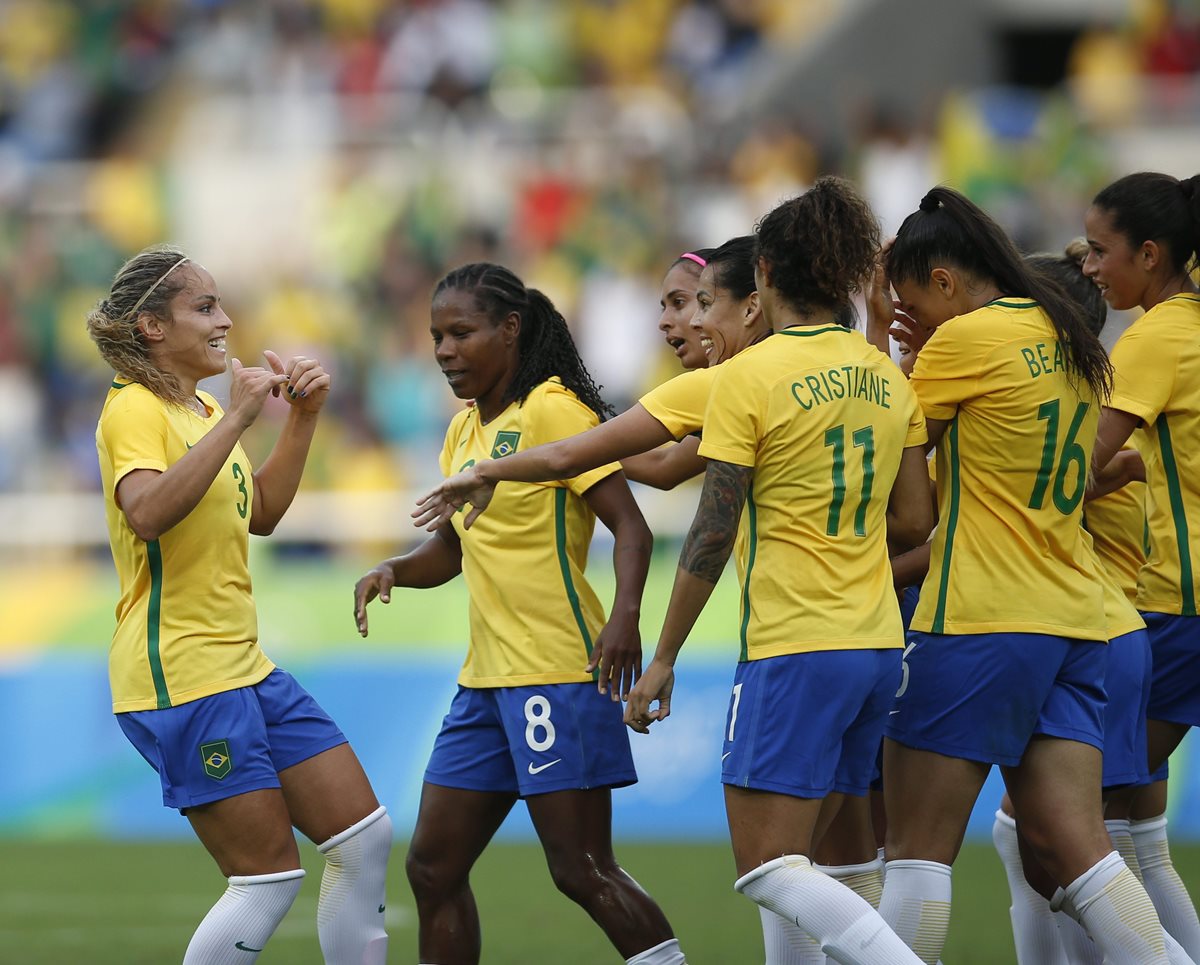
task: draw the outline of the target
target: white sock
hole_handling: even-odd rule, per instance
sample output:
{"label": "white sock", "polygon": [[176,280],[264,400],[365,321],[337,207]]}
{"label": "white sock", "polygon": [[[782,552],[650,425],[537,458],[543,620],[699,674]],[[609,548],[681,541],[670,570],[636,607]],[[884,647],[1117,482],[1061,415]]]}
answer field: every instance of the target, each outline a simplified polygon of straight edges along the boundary
{"label": "white sock", "polygon": [[[1064,947],[1060,938],[1058,925],[1046,899],[1032,888],[1024,876],[1015,821],[1001,810],[996,810],[992,834],[993,842],[1006,873],[1011,897],[1010,916],[1018,965],[1064,965],[1068,962],[1075,963],[1077,959],[1064,955]],[[1078,928],[1077,924],[1068,918],[1066,922]]]}
{"label": "white sock", "polygon": [[326,860],[317,911],[318,933],[323,956],[327,965],[382,965],[386,962],[388,938],[384,926],[386,870],[392,844],[392,824],[385,807],[381,806],[352,826],[317,847]]}
{"label": "white sock", "polygon": [[759,906],[763,933],[766,965],[826,965],[827,958],[818,941],[799,928],[796,924],[763,906]]}
{"label": "white sock", "polygon": [[305,873],[302,868],[290,871],[256,876],[231,876],[226,890],[197,928],[186,950],[183,965],[224,965],[233,960],[249,963],[254,962],[293,903]]}
{"label": "white sock", "polygon": [[1104,960],[1103,955],[1079,922],[1069,916],[1066,912],[1059,911],[1052,914],[1059,931],[1059,938],[1066,957],[1065,961],[1073,965],[1102,965]]}
{"label": "white sock", "polygon": [[1136,853],[1136,848],[1131,831],[1131,821],[1127,819],[1108,819],[1104,822],[1113,846],[1139,881],[1144,881]]}
{"label": "white sock", "polygon": [[1165,816],[1131,823],[1130,828],[1144,884],[1164,927],[1192,958],[1200,961],[1200,923],[1192,901],[1172,862],[1167,839],[1167,820]]}
{"label": "white sock", "polygon": [[881,900],[884,880],[883,871],[883,862],[878,859],[869,862],[858,864],[833,866],[815,865],[818,870],[840,882],[860,896],[877,911]]}
{"label": "white sock", "polygon": [[677,939],[671,938],[626,960],[626,965],[686,965],[685,958],[681,950]]}
{"label": "white sock", "polygon": [[1112,851],[1065,888],[1053,902],[1081,923],[1103,953],[1107,965],[1170,965],[1162,928],[1149,896],[1117,852]]}
{"label": "white sock", "polygon": [[808,858],[802,855],[787,855],[766,863],[738,880],[734,889],[789,920],[819,941],[825,953],[844,965],[916,965],[919,961],[889,928],[876,911],[854,892],[813,868]]}
{"label": "white sock", "polygon": [[921,960],[929,965],[934,965],[940,958],[948,931],[951,905],[951,870],[949,866],[935,862],[919,860],[894,860],[886,863],[883,894],[879,913]]}

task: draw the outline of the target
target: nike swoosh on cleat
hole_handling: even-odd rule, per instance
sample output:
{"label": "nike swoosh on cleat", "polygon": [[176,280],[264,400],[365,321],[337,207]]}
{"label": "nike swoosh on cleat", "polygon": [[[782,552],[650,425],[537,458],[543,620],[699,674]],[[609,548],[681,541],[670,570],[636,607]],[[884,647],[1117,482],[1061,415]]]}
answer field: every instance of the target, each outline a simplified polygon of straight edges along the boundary
{"label": "nike swoosh on cleat", "polygon": [[238,950],[250,952],[261,952],[263,949],[249,947],[239,940],[235,945]]}
{"label": "nike swoosh on cleat", "polygon": [[560,758],[555,760],[535,767],[531,762],[528,766],[528,773],[531,775],[535,775],[548,768],[562,761]]}

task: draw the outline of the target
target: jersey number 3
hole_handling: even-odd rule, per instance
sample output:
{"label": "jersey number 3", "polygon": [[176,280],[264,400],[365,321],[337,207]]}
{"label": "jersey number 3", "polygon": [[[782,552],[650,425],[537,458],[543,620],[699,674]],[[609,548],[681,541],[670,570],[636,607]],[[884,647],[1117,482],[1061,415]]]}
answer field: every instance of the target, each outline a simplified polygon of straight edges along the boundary
{"label": "jersey number 3", "polygon": [[238,482],[238,491],[241,498],[236,508],[240,518],[245,519],[247,514],[249,495],[246,486],[246,480],[245,473],[237,462],[232,464],[232,473],[234,477]]}

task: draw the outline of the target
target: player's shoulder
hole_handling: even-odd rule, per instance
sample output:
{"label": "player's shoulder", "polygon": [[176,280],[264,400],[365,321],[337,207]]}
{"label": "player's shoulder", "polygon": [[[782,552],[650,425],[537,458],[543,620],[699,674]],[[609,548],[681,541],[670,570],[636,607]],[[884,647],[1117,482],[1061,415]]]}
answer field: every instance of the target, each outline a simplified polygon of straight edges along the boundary
{"label": "player's shoulder", "polygon": [[1159,337],[1173,333],[1184,333],[1191,338],[1200,319],[1200,295],[1182,294],[1165,300],[1154,306],[1125,330],[1132,339],[1152,333]]}
{"label": "player's shoulder", "polygon": [[102,409],[101,423],[133,415],[144,417],[152,414],[165,415],[167,404],[142,384],[118,378],[112,380]]}
{"label": "player's shoulder", "polygon": [[560,377],[554,376],[533,387],[521,406],[525,418],[534,418],[543,414],[550,415],[567,411],[572,412],[584,411],[595,417],[595,413],[581,401],[574,391],[564,385]]}

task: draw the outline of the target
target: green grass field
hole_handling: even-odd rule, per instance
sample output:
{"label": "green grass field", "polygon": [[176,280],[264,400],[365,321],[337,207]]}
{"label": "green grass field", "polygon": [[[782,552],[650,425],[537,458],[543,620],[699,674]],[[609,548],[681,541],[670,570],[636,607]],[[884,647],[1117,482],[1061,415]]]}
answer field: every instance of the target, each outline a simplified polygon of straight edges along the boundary
{"label": "green grass field", "polygon": [[[5,873],[0,884],[0,962],[27,965],[156,965],[179,960],[192,930],[222,889],[223,880],[199,844],[121,843],[89,841],[19,842],[3,841]],[[620,960],[585,914],[553,889],[537,845],[494,844],[484,855],[473,878],[484,931],[483,965],[543,965],[570,961],[574,965],[612,965]],[[661,903],[683,943],[691,965],[751,965],[762,962],[758,915],[751,902],[732,893],[732,858],[726,844],[670,845],[628,842],[617,848],[622,863]],[[956,864],[954,917],[944,960],[953,965],[1008,965],[1014,961],[1007,911],[1008,897],[1003,872],[990,846],[969,844]],[[315,930],[320,860],[311,846],[302,851],[309,875],[294,907],[259,960],[270,965],[321,965]],[[390,962],[416,962],[416,916],[403,871],[404,845],[396,845],[392,861],[387,918],[391,941]],[[1200,877],[1200,847],[1175,847],[1175,860],[1186,881]]]}

